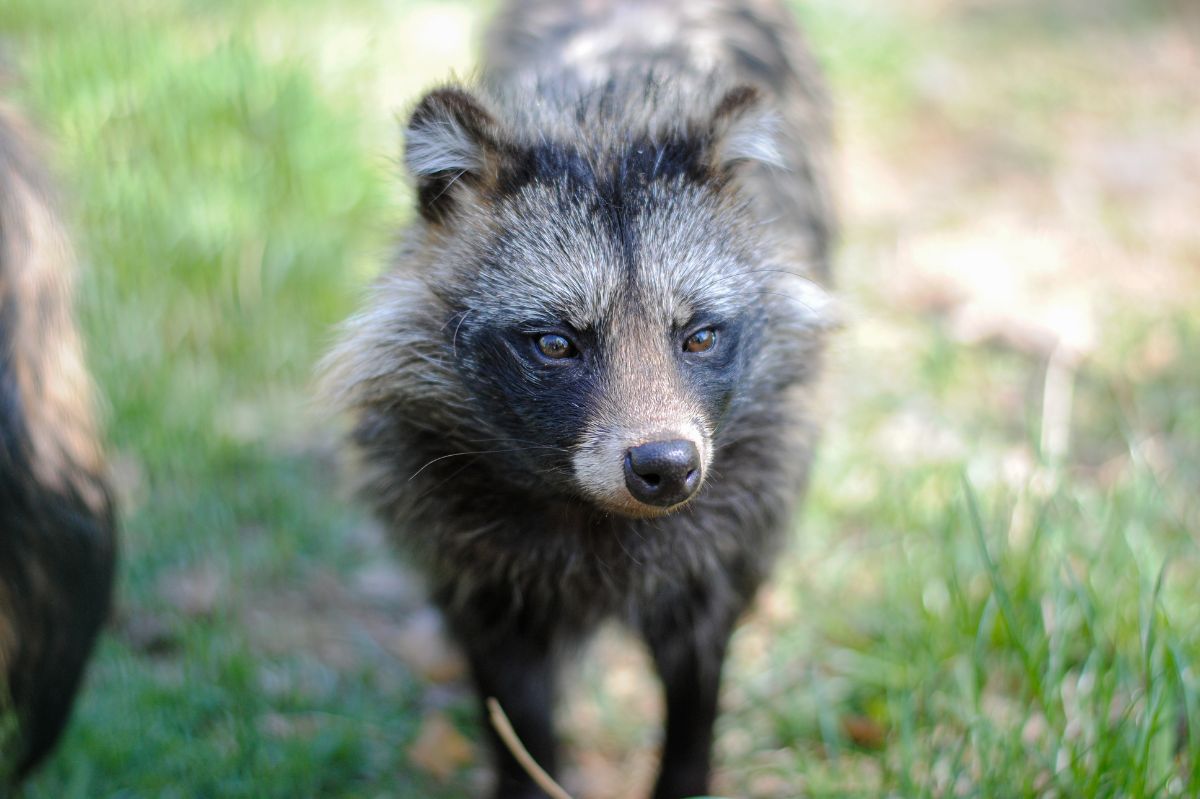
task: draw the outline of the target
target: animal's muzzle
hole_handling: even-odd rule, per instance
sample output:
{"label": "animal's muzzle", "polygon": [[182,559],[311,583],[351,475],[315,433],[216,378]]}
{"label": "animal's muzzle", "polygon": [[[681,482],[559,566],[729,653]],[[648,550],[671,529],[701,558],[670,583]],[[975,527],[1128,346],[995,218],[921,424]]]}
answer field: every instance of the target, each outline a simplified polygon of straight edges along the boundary
{"label": "animal's muzzle", "polygon": [[690,440],[679,439],[666,441],[653,441],[630,448],[626,454],[624,466],[626,486],[634,498],[643,503],[659,507],[671,507],[687,500],[694,495],[701,483],[701,457],[696,445]]}

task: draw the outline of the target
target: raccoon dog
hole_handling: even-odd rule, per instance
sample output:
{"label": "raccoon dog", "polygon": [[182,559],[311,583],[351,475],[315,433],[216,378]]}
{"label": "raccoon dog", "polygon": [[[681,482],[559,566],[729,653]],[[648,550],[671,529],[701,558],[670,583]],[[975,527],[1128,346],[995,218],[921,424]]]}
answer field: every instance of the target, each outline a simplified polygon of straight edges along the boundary
{"label": "raccoon dog", "polygon": [[[706,794],[721,667],[731,629],[770,569],[806,480],[814,436],[810,400],[831,315],[825,290],[833,226],[823,170],[827,140],[823,84],[787,12],[776,1],[511,0],[492,29],[481,81],[435,89],[418,103],[406,128],[405,164],[415,183],[419,217],[405,233],[395,260],[326,362],[334,398],[354,418],[353,446],[362,465],[366,496],[425,575],[455,637],[466,653],[480,698],[496,697],[532,756],[548,770],[557,762],[552,719],[557,663],[606,618],[621,619],[645,639],[665,688],[667,719],[656,798]],[[492,738],[500,798],[543,796],[500,741]]]}
{"label": "raccoon dog", "polygon": [[26,775],[49,753],[64,728],[89,654],[109,606],[114,563],[114,523],[104,465],[91,410],[91,384],[83,363],[71,307],[71,253],[43,172],[20,120],[0,106],[0,796],[5,794],[7,784]]}

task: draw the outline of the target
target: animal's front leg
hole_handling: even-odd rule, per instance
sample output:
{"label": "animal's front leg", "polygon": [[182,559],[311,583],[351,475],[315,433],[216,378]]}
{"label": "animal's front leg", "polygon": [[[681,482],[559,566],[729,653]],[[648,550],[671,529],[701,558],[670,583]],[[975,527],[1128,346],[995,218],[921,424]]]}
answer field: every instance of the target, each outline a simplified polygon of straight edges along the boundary
{"label": "animal's front leg", "polygon": [[482,722],[486,728],[497,780],[494,795],[497,799],[542,799],[546,796],[515,758],[490,723],[486,701],[491,697],[497,701],[510,721],[517,736],[532,757],[547,772],[553,775],[556,765],[556,745],[553,724],[555,689],[554,649],[552,636],[548,632],[517,623],[508,622],[498,628],[479,624],[479,620],[496,614],[498,609],[494,604],[472,615],[471,623],[455,624],[457,637],[467,656],[482,711]]}
{"label": "animal's front leg", "polygon": [[742,603],[733,608],[702,588],[662,602],[658,612],[643,621],[642,628],[664,687],[667,713],[665,738],[659,775],[653,799],[680,799],[708,794],[713,728],[717,715],[721,671],[729,637]]}

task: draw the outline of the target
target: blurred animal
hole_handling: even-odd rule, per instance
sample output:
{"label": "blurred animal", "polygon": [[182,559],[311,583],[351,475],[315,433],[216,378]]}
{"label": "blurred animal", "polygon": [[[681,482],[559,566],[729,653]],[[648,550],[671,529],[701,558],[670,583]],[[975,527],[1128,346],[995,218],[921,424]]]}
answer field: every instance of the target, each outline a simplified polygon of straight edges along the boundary
{"label": "blurred animal", "polygon": [[27,775],[53,748],[67,722],[84,668],[109,607],[114,565],[114,515],[92,411],[92,391],[72,313],[72,253],[39,158],[26,127],[13,111],[0,106],[0,789]]}
{"label": "blurred animal", "polygon": [[[408,228],[393,262],[325,362],[329,391],[354,420],[353,449],[361,463],[364,494],[429,580],[433,595],[467,656],[480,699],[497,698],[532,757],[551,772],[558,762],[552,720],[558,664],[605,619],[619,618],[644,637],[665,687],[667,719],[656,798],[706,794],[721,668],[731,631],[771,569],[806,483],[816,434],[812,396],[833,314],[826,288],[834,225],[826,180],[827,104],[819,72],[782,4],[765,1],[510,0],[492,29],[480,82],[439,87],[418,102],[405,131],[405,164],[415,183],[419,218]],[[503,744],[493,736],[498,798],[544,796]]]}

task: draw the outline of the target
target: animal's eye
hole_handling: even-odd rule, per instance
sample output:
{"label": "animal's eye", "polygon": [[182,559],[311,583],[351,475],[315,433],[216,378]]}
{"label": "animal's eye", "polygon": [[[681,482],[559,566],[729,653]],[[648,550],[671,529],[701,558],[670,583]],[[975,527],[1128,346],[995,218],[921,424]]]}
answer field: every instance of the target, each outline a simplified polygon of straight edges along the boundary
{"label": "animal's eye", "polygon": [[685,340],[683,347],[684,351],[690,353],[700,353],[712,349],[716,342],[716,330],[711,328],[706,328],[695,332]]}
{"label": "animal's eye", "polygon": [[541,354],[548,358],[555,359],[562,359],[574,357],[579,353],[570,340],[560,334],[548,333],[536,337],[536,345]]}

